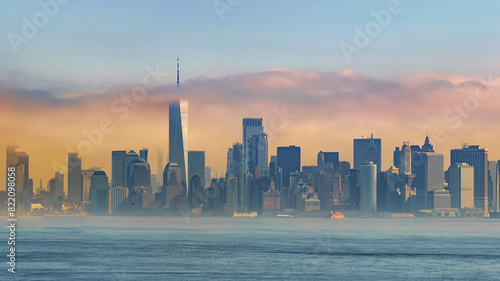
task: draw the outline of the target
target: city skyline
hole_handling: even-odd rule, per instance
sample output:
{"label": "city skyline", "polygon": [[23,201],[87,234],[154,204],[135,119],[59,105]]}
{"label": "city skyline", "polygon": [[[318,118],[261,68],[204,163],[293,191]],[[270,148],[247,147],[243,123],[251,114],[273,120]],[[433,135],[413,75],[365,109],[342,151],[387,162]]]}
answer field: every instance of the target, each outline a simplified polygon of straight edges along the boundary
{"label": "city skyline", "polygon": [[[110,172],[111,162],[107,152],[118,149],[130,150],[145,147],[168,154],[168,133],[165,128],[170,100],[185,99],[190,103],[188,148],[206,151],[206,165],[224,171],[227,150],[236,141],[242,141],[240,123],[243,118],[262,118],[269,145],[269,158],[278,146],[296,145],[302,147],[302,165],[315,165],[317,151],[340,151],[340,159],[353,163],[351,140],[372,133],[385,140],[382,150],[382,171],[390,167],[393,148],[408,140],[412,144],[422,144],[427,132],[437,151],[446,153],[466,142],[488,148],[490,159],[500,159],[500,149],[495,141],[500,137],[500,128],[492,121],[498,118],[500,73],[496,65],[483,58],[495,52],[487,31],[493,28],[480,21],[470,21],[471,28],[463,30],[468,36],[451,36],[451,42],[440,46],[439,30],[425,27],[446,19],[459,24],[460,15],[471,14],[477,7],[468,3],[456,7],[456,14],[439,14],[452,2],[435,4],[425,25],[421,23],[418,11],[430,4],[401,2],[402,14],[393,14],[392,19],[361,53],[353,55],[351,64],[347,62],[339,47],[341,42],[352,43],[356,30],[375,20],[373,15],[387,8],[387,2],[376,1],[361,8],[352,3],[331,3],[324,1],[315,6],[297,2],[293,5],[267,5],[261,1],[243,2],[225,14],[222,21],[211,2],[190,8],[191,14],[199,16],[195,22],[206,21],[214,44],[207,54],[197,40],[209,40],[191,29],[194,23],[178,15],[189,7],[183,3],[170,3],[161,14],[157,6],[130,2],[123,6],[111,4],[123,12],[110,15],[118,20],[129,14],[134,6],[141,13],[133,13],[145,23],[133,20],[137,28],[156,20],[149,34],[163,30],[170,35],[169,23],[179,23],[179,32],[187,37],[175,41],[178,46],[155,41],[150,50],[135,42],[127,49],[118,49],[123,56],[110,56],[104,67],[102,58],[117,50],[115,43],[108,40],[99,40],[102,53],[85,55],[84,60],[74,56],[73,42],[64,41],[65,52],[47,51],[47,44],[67,33],[66,26],[75,27],[75,34],[86,34],[79,8],[90,9],[96,4],[77,1],[59,6],[58,13],[26,44],[19,45],[19,54],[15,55],[7,36],[0,51],[7,60],[0,72],[0,102],[6,106],[0,114],[5,137],[0,140],[0,146],[15,145],[30,153],[32,167],[30,174],[34,181],[51,179],[55,168],[66,175],[65,166],[68,152],[78,152],[77,145],[92,151],[87,155],[80,153],[84,167],[99,166]],[[280,42],[295,42],[297,36],[285,27],[294,21],[289,17],[305,6],[319,14],[314,19],[309,15],[313,32],[297,29],[301,43],[307,37],[308,46],[297,44],[290,48],[280,44],[265,44],[267,48],[260,49],[246,40],[256,39],[254,31],[271,25]],[[36,2],[10,5],[9,25],[1,26],[0,30],[21,34],[23,16],[29,20],[34,11],[42,9]],[[396,39],[408,33],[406,28],[414,30],[415,40],[425,32],[434,34],[426,46]],[[134,34],[137,29],[106,23],[121,31],[113,34],[122,41]],[[266,26],[277,9],[291,13],[282,15],[284,21]],[[74,66],[63,71],[55,71],[62,62],[54,56],[62,56]],[[176,88],[176,63],[180,56],[181,86]],[[488,11],[482,19],[490,22],[498,20]],[[248,17],[256,10],[265,13],[265,18]],[[410,62],[401,59],[402,54],[415,54]],[[470,38],[487,43],[469,46]],[[428,53],[439,60],[422,59],[423,53]],[[240,39],[230,43],[223,39],[225,35]],[[382,46],[399,46],[378,54]],[[446,52],[449,43],[455,47],[452,55]],[[242,39],[240,29],[250,35],[249,39]],[[33,60],[41,66],[35,68],[27,67]],[[474,28],[483,30],[485,34],[473,33]],[[290,51],[280,56],[275,55],[285,49]],[[498,3],[489,1],[492,11]],[[469,62],[471,53],[475,54],[474,63]],[[0,158],[5,157],[4,150],[0,150]],[[449,158],[445,156],[445,166],[449,165]],[[159,174],[155,164],[152,172]],[[154,152],[151,160],[158,161]],[[349,19],[348,13],[357,15]]]}

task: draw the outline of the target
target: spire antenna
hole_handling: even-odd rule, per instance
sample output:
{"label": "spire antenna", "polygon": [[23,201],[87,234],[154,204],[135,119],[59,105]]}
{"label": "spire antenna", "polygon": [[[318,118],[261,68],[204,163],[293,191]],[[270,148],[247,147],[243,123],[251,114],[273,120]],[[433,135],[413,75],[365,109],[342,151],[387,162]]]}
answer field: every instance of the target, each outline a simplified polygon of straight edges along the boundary
{"label": "spire antenna", "polygon": [[177,86],[178,88],[180,83],[179,80],[179,58],[177,58]]}

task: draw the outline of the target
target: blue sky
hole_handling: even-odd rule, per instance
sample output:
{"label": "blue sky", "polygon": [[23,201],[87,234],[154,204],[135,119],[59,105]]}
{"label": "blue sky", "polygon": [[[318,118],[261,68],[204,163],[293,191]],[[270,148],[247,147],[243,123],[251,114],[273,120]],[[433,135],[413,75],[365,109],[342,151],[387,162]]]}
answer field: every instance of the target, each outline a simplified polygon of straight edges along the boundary
{"label": "blue sky", "polygon": [[61,6],[59,11],[28,43],[19,46],[19,53],[15,54],[6,35],[11,32],[21,35],[22,17],[31,19],[40,8],[36,1],[4,1],[0,2],[0,12],[2,17],[0,53],[2,57],[0,75],[27,88],[57,89],[61,88],[90,89],[121,84],[138,83],[144,75],[146,66],[160,64],[164,69],[174,71],[176,57],[181,57],[182,80],[202,76],[216,76],[220,70],[242,72],[258,72],[274,67],[286,67],[302,70],[335,71],[350,68],[361,74],[382,78],[389,78],[424,72],[454,73],[465,75],[498,75],[500,71],[496,58],[499,42],[500,19],[498,13],[500,1],[483,1],[479,4],[472,1],[401,1],[402,12],[392,16],[390,24],[381,31],[360,54],[353,55],[351,64],[347,62],[338,46],[342,42],[353,43],[355,26],[363,29],[373,18],[370,12],[386,9],[389,1],[281,1],[245,0],[226,13],[222,22],[211,1],[91,1],[73,0]]}

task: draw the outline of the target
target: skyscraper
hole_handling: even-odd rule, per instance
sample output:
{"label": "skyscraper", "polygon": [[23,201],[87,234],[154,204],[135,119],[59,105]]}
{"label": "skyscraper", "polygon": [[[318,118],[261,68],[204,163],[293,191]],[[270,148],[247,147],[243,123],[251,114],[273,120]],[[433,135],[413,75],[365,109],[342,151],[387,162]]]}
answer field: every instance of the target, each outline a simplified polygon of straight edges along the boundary
{"label": "skyscraper", "polygon": [[377,172],[381,172],[381,139],[374,139],[372,133],[370,138],[354,139],[353,144],[353,149],[354,169],[360,169],[361,165],[367,162],[373,162],[377,167]]}
{"label": "skyscraper", "polygon": [[82,175],[81,162],[81,158],[78,157],[78,153],[68,153],[68,200],[75,202],[82,202]]}
{"label": "skyscraper", "polygon": [[244,157],[244,175],[248,172],[252,173],[255,177],[255,167],[258,167],[261,173],[267,173],[268,167],[268,147],[267,136],[264,132],[262,124],[262,118],[243,118],[243,135]]}
{"label": "skyscraper", "polygon": [[127,204],[128,202],[129,190],[128,188],[120,187],[113,187],[108,190],[108,213],[111,214],[120,209],[124,208]]}
{"label": "skyscraper", "polygon": [[164,167],[163,162],[163,152],[160,150],[158,150],[157,159],[157,180],[160,184],[158,185],[161,186],[163,185],[163,179],[162,175]]}
{"label": "skyscraper", "polygon": [[90,169],[86,170],[82,170],[82,201],[87,204],[89,203],[91,179],[95,171]]}
{"label": "skyscraper", "polygon": [[139,156],[135,151],[131,150],[126,155],[124,159],[123,170],[123,187],[133,188],[132,184],[130,182],[129,184],[130,176],[130,171],[131,163],[140,161],[140,157]]}
{"label": "skyscraper", "polygon": [[122,187],[127,187],[125,186],[124,177],[124,164],[126,155],[126,151],[112,151],[112,186],[115,187],[121,186]]}
{"label": "skyscraper", "polygon": [[[15,167],[15,182],[17,187],[15,192],[23,196],[19,199],[23,202],[29,200],[33,197],[33,193],[32,186],[30,189],[29,172],[29,155],[25,152],[16,152],[16,147],[12,146],[8,146],[6,150],[6,167]],[[8,186],[7,179],[6,186]]]}
{"label": "skyscraper", "polygon": [[377,212],[377,169],[376,165],[372,162],[368,162],[361,165],[360,168],[360,211],[364,213],[372,214]]}
{"label": "skyscraper", "polygon": [[488,150],[479,148],[479,145],[470,145],[464,144],[462,149],[451,149],[451,159],[450,164],[452,165],[460,163],[466,163],[474,167],[474,207],[482,209],[486,211],[484,212],[488,212],[488,197],[487,199],[488,191]]}
{"label": "skyscraper", "polygon": [[320,151],[318,154],[317,161],[317,165],[319,170],[322,171],[324,170],[324,165],[327,163],[332,163],[334,168],[337,169],[339,168],[339,152],[326,152]]}
{"label": "skyscraper", "polygon": [[277,166],[282,169],[282,187],[290,187],[290,174],[295,171],[300,172],[301,164],[301,148],[292,145],[288,147],[277,147]]}
{"label": "skyscraper", "polygon": [[186,186],[186,191],[188,191],[188,182],[187,178],[188,166],[188,105],[187,101],[173,101],[169,103],[169,163],[177,163],[181,170],[181,183]]}
{"label": "skyscraper", "polygon": [[459,163],[457,164],[451,165],[448,171],[448,187],[451,197],[451,207],[460,209],[467,208],[474,208],[474,167],[469,165],[465,163]]}
{"label": "skyscraper", "polygon": [[394,159],[393,164],[395,167],[399,169],[399,173],[408,175],[411,174],[411,149],[409,143],[410,142],[404,142],[403,147],[402,145],[401,150],[397,146],[393,154]]}
{"label": "skyscraper", "polygon": [[57,171],[55,174],[55,178],[54,193],[54,202],[56,203],[60,201],[64,200],[65,195],[64,190],[64,175]]}
{"label": "skyscraper", "polygon": [[182,195],[184,191],[180,181],[182,181],[181,177],[182,173],[180,168],[177,163],[168,163],[165,167],[163,174],[163,178],[162,197],[162,201],[165,207],[169,208],[175,205],[175,198]]}
{"label": "skyscraper", "polygon": [[191,182],[191,178],[196,175],[199,177],[200,181],[200,185],[203,189],[205,186],[205,151],[188,151],[188,160],[189,164],[188,169],[188,181]]}
{"label": "skyscraper", "polygon": [[132,162],[129,166],[129,178],[128,182],[129,188],[142,187],[151,187],[151,173],[150,166],[144,159],[140,158]]}
{"label": "skyscraper", "polygon": [[496,161],[488,161],[488,201],[489,211],[492,212],[497,212],[498,206],[498,199],[499,185],[497,167],[498,162]]}
{"label": "skyscraper", "polygon": [[439,153],[429,152],[418,152],[418,157],[422,160],[421,164],[414,166],[415,170],[415,180],[413,181],[413,185],[416,189],[417,197],[417,207],[420,209],[427,209],[428,192],[435,190],[442,190],[444,187],[444,155]]}
{"label": "skyscraper", "polygon": [[[240,210],[245,208],[246,193],[244,191],[244,179],[245,177],[243,172],[244,166],[244,150],[243,145],[239,143],[235,143],[232,147],[228,149],[227,158],[226,181],[229,182],[233,181],[235,185],[236,190],[232,190],[232,194],[236,199],[236,205],[232,205],[235,210],[240,209]],[[231,179],[234,178],[234,180]]]}
{"label": "skyscraper", "polygon": [[148,150],[150,149],[146,148],[144,148],[140,150],[139,153],[140,158],[144,159],[147,163],[148,159]]}
{"label": "skyscraper", "polygon": [[91,178],[91,182],[89,199],[90,203],[88,210],[91,213],[104,213],[108,211],[108,177],[104,171],[95,171]]}

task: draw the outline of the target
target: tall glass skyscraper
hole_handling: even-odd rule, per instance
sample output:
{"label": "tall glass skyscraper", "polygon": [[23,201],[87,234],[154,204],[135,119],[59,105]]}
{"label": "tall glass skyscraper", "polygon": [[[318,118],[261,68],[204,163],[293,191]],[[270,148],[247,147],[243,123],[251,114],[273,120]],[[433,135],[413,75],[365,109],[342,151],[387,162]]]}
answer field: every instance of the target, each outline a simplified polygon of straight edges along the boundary
{"label": "tall glass skyscraper", "polygon": [[287,147],[277,147],[277,166],[282,169],[282,187],[290,187],[290,173],[296,172],[300,172],[301,162],[301,148],[294,146]]}
{"label": "tall glass skyscraper", "polygon": [[126,155],[126,151],[112,151],[112,186],[115,187],[127,187],[125,186],[124,177],[124,164]]}
{"label": "tall glass skyscraper", "polygon": [[377,167],[377,172],[381,172],[381,139],[374,139],[372,133],[371,138],[354,139],[353,144],[353,151],[354,169],[360,169],[361,165],[367,162],[373,162]]}
{"label": "tall glass skyscraper", "polygon": [[81,162],[81,158],[78,157],[78,153],[68,153],[68,200],[75,202],[82,202],[82,175]]}
{"label": "tall glass skyscraper", "polygon": [[243,134],[244,156],[244,173],[250,172],[255,175],[255,167],[258,167],[261,173],[267,173],[268,167],[268,145],[267,136],[264,132],[264,129],[262,123],[262,118],[243,118]]}
{"label": "tall glass skyscraper", "polygon": [[169,105],[169,163],[177,163],[181,170],[181,180],[185,185],[187,194],[189,194],[187,177],[188,165],[188,105],[187,101],[172,101]]}
{"label": "tall glass skyscraper", "polygon": [[474,167],[474,207],[482,209],[486,211],[484,212],[488,212],[488,153],[487,149],[483,149],[479,148],[479,145],[463,145],[462,149],[451,149],[451,159],[450,164],[453,165],[461,163],[466,163]]}

